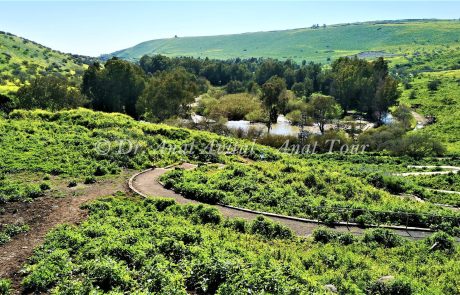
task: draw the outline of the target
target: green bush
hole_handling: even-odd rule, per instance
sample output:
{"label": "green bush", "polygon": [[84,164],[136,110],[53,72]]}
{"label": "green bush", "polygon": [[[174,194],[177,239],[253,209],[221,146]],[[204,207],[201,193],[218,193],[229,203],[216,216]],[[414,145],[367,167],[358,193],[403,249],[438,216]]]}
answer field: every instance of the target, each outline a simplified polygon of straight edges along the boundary
{"label": "green bush", "polygon": [[49,183],[45,182],[44,182],[40,184],[40,188],[42,191],[49,190],[51,187]]}
{"label": "green bush", "polygon": [[0,279],[0,295],[9,295],[11,292],[11,281],[7,279]]}
{"label": "green bush", "polygon": [[435,251],[444,251],[451,254],[455,251],[455,241],[453,237],[444,232],[438,232],[433,234],[433,235],[426,239],[426,243],[430,248],[430,250]]}
{"label": "green bush", "polygon": [[368,243],[376,243],[383,246],[387,248],[392,248],[397,246],[401,244],[402,242],[401,238],[391,230],[382,228],[376,228],[378,229],[374,229],[366,230],[364,234],[363,241],[363,242]]}
{"label": "green bush", "polygon": [[87,262],[84,266],[85,271],[89,279],[93,285],[97,287],[106,292],[107,292],[113,289],[122,290],[128,290],[133,282],[129,272],[127,270],[125,265],[121,262],[119,262],[108,257],[100,257],[100,258],[93,260]]}
{"label": "green bush", "polygon": [[387,282],[379,280],[371,284],[367,290],[367,294],[378,295],[396,295],[394,294],[403,295],[409,295],[413,294],[413,289],[410,282],[403,280],[395,279],[391,279]]}
{"label": "green bush", "polygon": [[257,234],[262,236],[268,239],[289,239],[293,237],[293,232],[287,227],[278,223],[273,222],[273,221],[262,216],[258,216],[255,220],[250,223],[249,227],[252,234]]}

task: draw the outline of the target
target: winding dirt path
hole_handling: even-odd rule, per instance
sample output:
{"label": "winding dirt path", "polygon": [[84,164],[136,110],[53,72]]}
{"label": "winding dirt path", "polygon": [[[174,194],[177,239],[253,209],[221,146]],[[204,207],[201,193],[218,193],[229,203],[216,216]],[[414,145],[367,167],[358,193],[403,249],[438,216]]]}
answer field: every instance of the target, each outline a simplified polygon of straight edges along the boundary
{"label": "winding dirt path", "polygon": [[409,165],[408,168],[423,169],[444,169],[449,171],[436,171],[416,172],[395,173],[392,175],[399,176],[411,176],[430,175],[439,175],[453,173],[457,174],[460,170],[460,167],[452,166],[427,166],[429,165],[419,166]]}
{"label": "winding dirt path", "polygon": [[[173,168],[157,168],[149,170],[137,174],[130,179],[130,188],[139,194],[145,197],[149,196],[156,197],[166,197],[175,199],[178,204],[200,204],[201,202],[188,199],[179,194],[171,190],[165,189],[159,181],[160,176]],[[255,212],[250,210],[218,205],[212,205],[220,211],[224,217],[234,218],[235,217],[251,220],[262,214],[273,220],[285,225],[292,229],[298,236],[307,236],[311,235],[314,229],[320,225],[316,222],[305,219],[292,217],[283,217],[279,215],[261,212]],[[430,235],[432,232],[426,231],[399,229],[393,229],[398,235],[412,239],[422,239]],[[353,234],[361,235],[365,229],[355,226],[337,225],[332,228],[339,232],[349,232]],[[186,169],[193,169],[197,166],[185,163],[179,167]]]}

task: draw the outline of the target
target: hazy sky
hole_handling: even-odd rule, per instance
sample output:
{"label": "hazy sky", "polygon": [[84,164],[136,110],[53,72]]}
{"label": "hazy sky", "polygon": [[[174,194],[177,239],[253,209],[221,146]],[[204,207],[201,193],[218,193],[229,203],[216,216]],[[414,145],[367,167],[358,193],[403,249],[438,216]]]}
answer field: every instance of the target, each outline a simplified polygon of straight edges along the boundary
{"label": "hazy sky", "polygon": [[175,35],[184,36],[213,35],[307,27],[315,23],[322,24],[331,24],[373,20],[419,18],[438,18],[447,19],[460,18],[460,2],[418,1],[399,2],[395,1],[324,1],[320,2],[310,1],[253,1],[188,1],[176,2],[144,1],[136,2],[118,1],[114,2],[106,1],[101,2],[85,1],[76,2],[66,1],[34,1],[30,2],[20,1],[11,2],[0,0],[0,31],[7,31],[61,51],[95,56],[132,46],[144,41],[161,38],[168,38]]}

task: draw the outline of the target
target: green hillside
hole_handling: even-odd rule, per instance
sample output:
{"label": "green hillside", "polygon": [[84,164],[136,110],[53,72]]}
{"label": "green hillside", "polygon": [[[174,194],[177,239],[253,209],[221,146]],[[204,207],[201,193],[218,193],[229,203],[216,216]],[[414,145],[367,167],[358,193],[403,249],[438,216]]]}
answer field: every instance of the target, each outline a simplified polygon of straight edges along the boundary
{"label": "green hillside", "polygon": [[290,30],[201,37],[181,37],[148,41],[127,49],[115,52],[110,55],[130,60],[135,60],[146,54],[163,54],[169,56],[184,56],[205,57],[221,59],[233,58],[268,57],[283,59],[291,58],[297,61],[305,60],[325,63],[334,58],[361,53],[362,57],[391,56],[395,55],[402,56],[407,55],[419,57],[425,53],[433,53],[434,49],[441,51],[453,46],[459,47],[460,21],[454,20],[414,20],[412,21],[389,21],[334,25],[325,27],[296,29]]}
{"label": "green hillside", "polygon": [[0,32],[0,93],[6,93],[12,91],[16,91],[18,87],[38,74],[49,73],[49,72],[60,73],[71,80],[81,75],[86,67],[93,59],[88,57],[63,53],[49,48],[24,38],[18,37],[10,33]]}

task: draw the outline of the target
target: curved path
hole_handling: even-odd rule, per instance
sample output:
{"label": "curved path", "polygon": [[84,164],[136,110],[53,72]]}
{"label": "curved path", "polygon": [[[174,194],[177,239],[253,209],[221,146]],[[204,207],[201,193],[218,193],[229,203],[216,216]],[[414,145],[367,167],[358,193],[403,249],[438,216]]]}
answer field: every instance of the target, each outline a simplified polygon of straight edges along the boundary
{"label": "curved path", "polygon": [[[456,174],[460,172],[460,167],[454,166],[437,166],[427,165],[421,166],[413,165],[409,165],[408,168],[425,169],[443,169],[449,171],[437,171],[415,172],[397,173],[393,173],[393,175],[398,176],[411,176],[432,175],[440,175],[452,173]],[[441,189],[425,188],[428,190],[436,192],[451,194],[460,194],[460,192],[456,191],[443,190]],[[435,203],[431,203],[437,206],[449,208],[456,210],[460,210],[460,208],[456,206],[445,204]],[[424,200],[417,197],[414,198],[418,201],[424,202]]]}
{"label": "curved path", "polygon": [[[185,198],[171,190],[165,189],[159,181],[159,177],[173,168],[158,168],[146,170],[135,175],[129,180],[129,187],[136,193],[144,197],[152,196],[153,197],[166,197],[175,199],[178,204],[200,204],[201,202]],[[249,220],[256,218],[259,215],[264,215],[271,219],[287,226],[293,230],[298,236],[307,236],[311,234],[315,228],[320,225],[317,221],[294,217],[285,216],[264,212],[260,212],[228,206],[218,205],[211,205],[220,211],[224,217],[237,217]],[[403,227],[395,227],[391,229],[400,235],[412,239],[422,239],[430,235],[433,232],[424,230],[406,229]],[[334,230],[341,232],[349,232],[353,234],[359,235],[363,233],[364,229],[360,227],[342,223],[333,227]],[[193,169],[197,166],[190,164],[183,164],[179,166],[185,169]]]}
{"label": "curved path", "polygon": [[408,168],[425,169],[441,169],[450,170],[448,171],[436,171],[416,172],[395,173],[393,174],[396,176],[410,176],[431,175],[439,175],[453,173],[457,174],[460,170],[460,167],[452,166],[417,166],[409,165]]}

